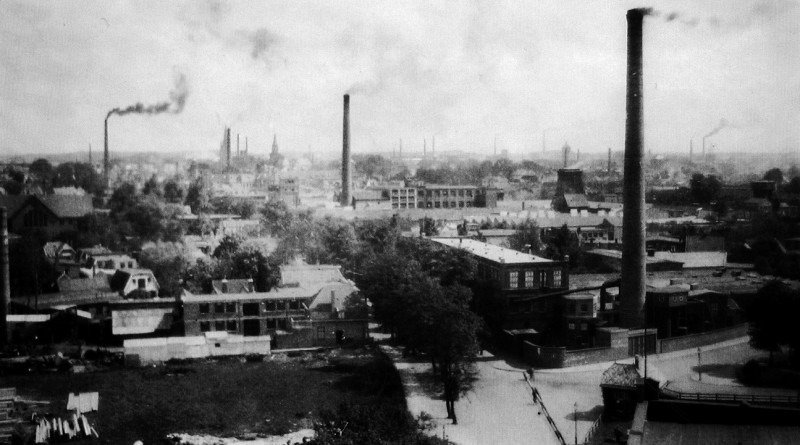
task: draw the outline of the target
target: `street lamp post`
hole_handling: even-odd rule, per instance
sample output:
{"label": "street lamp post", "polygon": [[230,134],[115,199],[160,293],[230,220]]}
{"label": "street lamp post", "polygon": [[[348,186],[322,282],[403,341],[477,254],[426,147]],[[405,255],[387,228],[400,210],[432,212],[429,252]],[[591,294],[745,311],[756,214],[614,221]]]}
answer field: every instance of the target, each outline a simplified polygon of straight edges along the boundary
{"label": "street lamp post", "polygon": [[698,379],[701,383],[702,382],[702,378],[701,359],[701,348],[699,347],[697,348],[698,360]]}
{"label": "street lamp post", "polygon": [[577,445],[578,443],[577,422],[577,402],[575,402],[574,405],[573,417],[574,419],[574,444]]}

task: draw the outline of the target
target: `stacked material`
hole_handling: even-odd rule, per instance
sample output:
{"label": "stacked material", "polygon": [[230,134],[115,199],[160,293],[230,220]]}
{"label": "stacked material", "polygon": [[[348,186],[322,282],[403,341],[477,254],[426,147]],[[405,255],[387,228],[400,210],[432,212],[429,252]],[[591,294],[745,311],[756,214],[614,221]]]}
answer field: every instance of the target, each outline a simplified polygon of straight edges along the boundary
{"label": "stacked material", "polygon": [[81,438],[86,438],[92,435],[99,438],[99,436],[96,431],[89,423],[87,418],[82,415],[72,414],[71,418],[64,419],[56,417],[49,418],[41,417],[38,422],[35,434],[35,444],[66,441]]}

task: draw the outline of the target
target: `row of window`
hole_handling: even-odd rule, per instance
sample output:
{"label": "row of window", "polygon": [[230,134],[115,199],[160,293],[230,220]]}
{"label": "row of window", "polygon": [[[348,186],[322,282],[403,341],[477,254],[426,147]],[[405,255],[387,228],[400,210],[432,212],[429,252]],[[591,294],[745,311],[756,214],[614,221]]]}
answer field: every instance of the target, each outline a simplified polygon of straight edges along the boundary
{"label": "row of window", "polygon": [[449,202],[445,201],[445,202],[436,201],[432,203],[430,202],[425,203],[427,208],[456,208],[473,207],[473,203],[470,201],[457,201],[459,202],[453,201]]}
{"label": "row of window", "polygon": [[544,271],[524,270],[522,277],[525,279],[520,283],[520,271],[510,271],[508,274],[508,288],[512,289],[525,288],[554,287],[562,287],[562,274],[561,270]]}
{"label": "row of window", "polygon": [[[450,196],[473,197],[473,190],[465,190],[427,190],[427,197],[438,197],[442,196],[446,197]],[[418,196],[425,196],[425,191],[420,191]]]}
{"label": "row of window", "polygon": [[[218,303],[203,303],[199,304],[199,314],[226,314],[237,313],[237,304],[234,302],[220,302]],[[298,300],[277,300],[273,301],[267,301],[263,303],[265,311],[296,310],[301,310],[301,302]],[[255,302],[251,303],[242,303],[242,314],[246,316],[256,316],[260,315],[260,309],[261,303]]]}
{"label": "row of window", "polygon": [[[201,332],[224,331],[235,333],[239,333],[239,320],[235,319],[226,319],[228,320],[205,321],[200,321],[199,326]],[[287,319],[266,319],[266,329],[275,329],[286,330],[287,324]]]}

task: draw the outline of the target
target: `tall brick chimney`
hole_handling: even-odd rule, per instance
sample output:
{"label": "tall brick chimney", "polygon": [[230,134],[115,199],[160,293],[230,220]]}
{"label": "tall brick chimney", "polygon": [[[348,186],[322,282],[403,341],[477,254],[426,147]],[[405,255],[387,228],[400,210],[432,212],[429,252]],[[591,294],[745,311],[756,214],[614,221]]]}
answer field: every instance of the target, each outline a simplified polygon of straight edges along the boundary
{"label": "tall brick chimney", "polygon": [[645,242],[645,210],[643,165],[643,103],[642,40],[644,11],[637,9],[632,9],[627,12],[628,33],[627,62],[626,125],[623,190],[623,235],[620,294],[621,300],[620,311],[622,327],[633,328],[641,327],[646,323],[644,310],[646,285]]}
{"label": "tall brick chimney", "polygon": [[350,136],[349,113],[349,108],[350,98],[349,94],[345,94],[343,100],[343,141],[342,164],[342,184],[340,202],[342,206],[350,206],[352,203],[352,178],[350,168]]}
{"label": "tall brick chimney", "polygon": [[10,301],[10,283],[9,260],[9,242],[7,220],[7,209],[4,207],[0,207],[0,347],[10,343],[7,321],[8,309]]}

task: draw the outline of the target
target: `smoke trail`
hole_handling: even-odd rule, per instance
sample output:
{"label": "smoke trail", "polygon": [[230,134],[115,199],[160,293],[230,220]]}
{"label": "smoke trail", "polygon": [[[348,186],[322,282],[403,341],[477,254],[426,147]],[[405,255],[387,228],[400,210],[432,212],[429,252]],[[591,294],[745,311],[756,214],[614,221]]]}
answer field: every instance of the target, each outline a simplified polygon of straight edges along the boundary
{"label": "smoke trail", "polygon": [[698,24],[699,20],[696,18],[687,18],[683,15],[675,11],[671,12],[666,12],[660,11],[650,7],[644,8],[638,8],[638,10],[642,15],[656,17],[662,17],[665,22],[672,22],[677,20],[684,25],[692,27]]}
{"label": "smoke trail", "polygon": [[169,94],[170,100],[151,105],[145,105],[140,102],[125,108],[115,108],[109,111],[106,117],[106,122],[112,114],[121,115],[119,116],[133,113],[138,114],[158,114],[166,112],[177,114],[183,111],[188,95],[188,89],[185,74],[177,74],[175,81],[175,85],[173,89]]}
{"label": "smoke trail", "polygon": [[729,125],[728,121],[727,120],[723,118],[716,127],[703,137],[704,139],[714,135]]}

